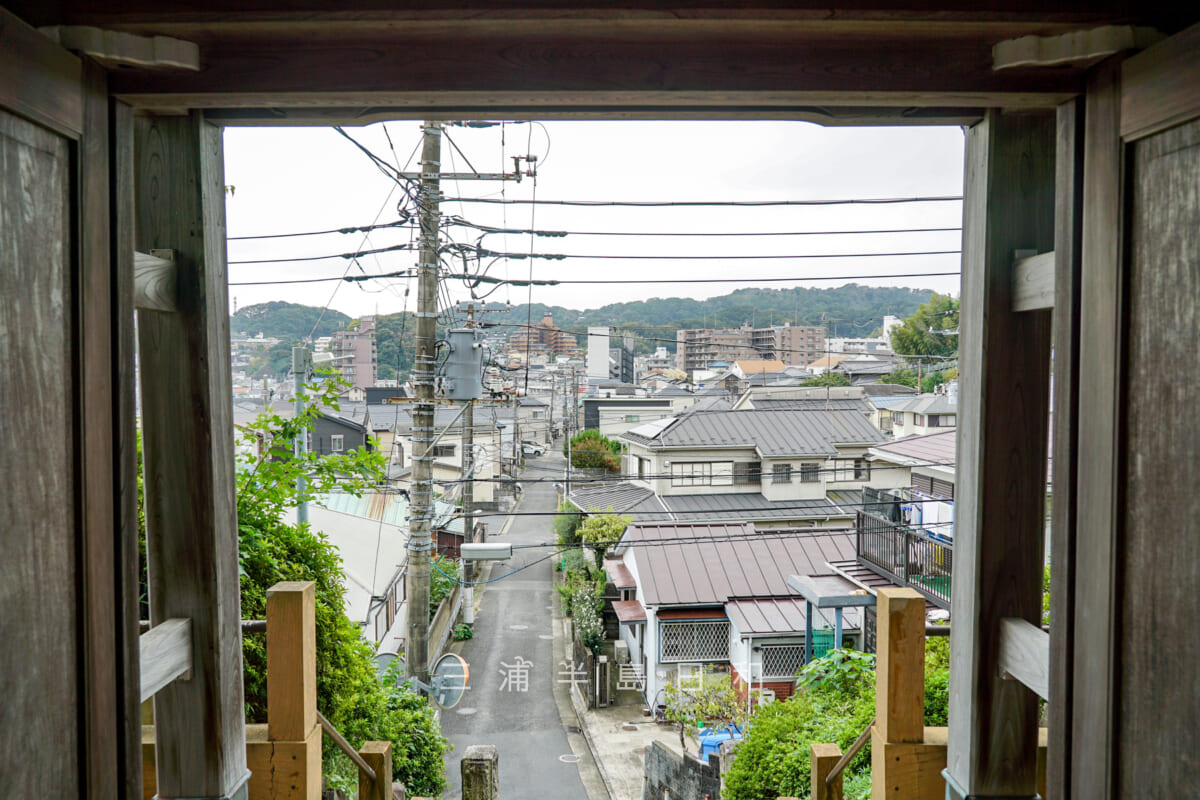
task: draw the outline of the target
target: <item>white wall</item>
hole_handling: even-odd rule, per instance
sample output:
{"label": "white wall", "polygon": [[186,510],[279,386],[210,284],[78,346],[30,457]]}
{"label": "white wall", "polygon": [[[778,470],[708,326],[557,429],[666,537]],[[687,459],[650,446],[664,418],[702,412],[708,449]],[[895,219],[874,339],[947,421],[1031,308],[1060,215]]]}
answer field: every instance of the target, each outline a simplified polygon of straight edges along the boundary
{"label": "white wall", "polygon": [[609,328],[605,326],[588,327],[587,342],[587,376],[590,378],[609,379],[609,355],[610,345]]}

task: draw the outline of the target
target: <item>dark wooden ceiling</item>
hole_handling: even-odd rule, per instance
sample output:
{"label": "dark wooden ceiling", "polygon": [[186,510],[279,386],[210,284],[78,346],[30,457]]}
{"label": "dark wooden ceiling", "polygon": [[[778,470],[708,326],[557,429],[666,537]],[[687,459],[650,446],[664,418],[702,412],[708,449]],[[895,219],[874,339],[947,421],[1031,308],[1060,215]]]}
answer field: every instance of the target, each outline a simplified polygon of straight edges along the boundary
{"label": "dark wooden ceiling", "polygon": [[141,34],[170,36],[199,44],[201,71],[128,69],[113,73],[112,91],[138,107],[162,110],[207,108],[213,117],[250,124],[354,123],[386,118],[438,115],[536,117],[806,118],[834,124],[970,121],[988,106],[1023,107],[1053,105],[1081,89],[1082,66],[992,70],[992,45],[1029,34],[1052,35],[1109,24],[1138,24],[1172,33],[1193,20],[1147,3],[977,2],[848,2],[839,4],[761,0],[698,3],[679,0],[646,0],[589,6],[567,0],[444,2],[279,2],[218,0],[203,3],[136,0],[10,0],[4,5],[31,25],[89,25]]}

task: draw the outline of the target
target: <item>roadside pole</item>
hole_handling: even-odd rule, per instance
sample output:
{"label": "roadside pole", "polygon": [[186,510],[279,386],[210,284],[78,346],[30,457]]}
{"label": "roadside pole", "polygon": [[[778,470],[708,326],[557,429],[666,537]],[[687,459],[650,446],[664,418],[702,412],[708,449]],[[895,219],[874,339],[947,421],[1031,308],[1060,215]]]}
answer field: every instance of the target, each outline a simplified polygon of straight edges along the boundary
{"label": "roadside pole", "polygon": [[429,684],[429,608],[431,564],[432,457],[430,449],[434,434],[434,375],[436,352],[436,304],[438,288],[438,237],[440,225],[440,159],[442,131],[439,122],[425,121],[423,128],[420,197],[420,254],[418,266],[418,281],[416,351],[412,371],[415,400],[413,411],[413,460],[409,512],[409,556],[408,579],[409,594],[408,637],[405,646],[406,675]]}

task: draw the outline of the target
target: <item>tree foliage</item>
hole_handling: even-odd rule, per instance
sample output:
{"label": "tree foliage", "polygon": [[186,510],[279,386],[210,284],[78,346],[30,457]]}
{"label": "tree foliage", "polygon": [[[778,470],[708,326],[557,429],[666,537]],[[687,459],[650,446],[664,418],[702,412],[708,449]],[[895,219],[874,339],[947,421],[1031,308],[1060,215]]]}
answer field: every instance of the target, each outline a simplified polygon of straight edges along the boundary
{"label": "tree foliage", "polygon": [[620,471],[622,446],[619,441],[604,436],[594,429],[586,429],[571,437],[569,445],[564,444],[563,454],[570,457],[571,464],[574,468],[603,470],[616,473]]}
{"label": "tree foliage", "polygon": [[901,325],[891,332],[892,349],[896,354],[947,356],[957,353],[959,336],[934,332],[939,331],[959,330],[959,301],[949,296],[934,293],[928,302],[921,305],[914,314],[906,318]]}
{"label": "tree foliage", "polygon": [[828,371],[819,376],[805,380],[802,385],[819,387],[824,386],[829,386],[834,387],[851,385],[851,381],[843,374]]}
{"label": "tree foliage", "polygon": [[[739,696],[726,676],[705,676],[702,671],[695,685],[684,685],[674,682],[668,684],[665,691],[666,719],[679,727],[681,749],[685,747],[684,736],[697,736],[701,724],[712,723],[719,728],[733,728],[740,731],[751,715],[745,699]],[[761,692],[754,690],[751,699],[752,703],[756,701]]]}
{"label": "tree foliage", "polygon": [[578,532],[580,540],[592,548],[595,554],[597,568],[602,568],[604,555],[611,546],[617,543],[628,526],[634,521],[630,515],[615,515],[610,507],[607,513],[591,516],[581,522],[578,527]]}
{"label": "tree foliage", "polygon": [[[265,618],[266,592],[276,581],[312,581],[316,584],[317,708],[356,746],[369,739],[393,742],[393,774],[415,794],[436,795],[445,787],[443,756],[448,746],[426,700],[399,683],[395,671],[381,681],[376,672],[372,649],[344,611],[342,563],[336,550],[322,534],[306,526],[283,523],[284,512],[300,501],[335,488],[359,493],[383,478],[383,461],[379,453],[357,450],[338,456],[292,456],[291,438],[308,430],[321,405],[335,406],[340,384],[332,381],[317,386],[306,412],[291,420],[266,413],[240,432],[244,446],[237,475],[240,573],[242,614],[249,618]],[[264,638],[248,636],[243,639],[247,714],[252,722],[266,722],[266,655]],[[326,749],[325,770],[339,786],[352,783],[355,769],[336,749]],[[302,492],[296,489],[296,478],[304,474],[308,487]]]}
{"label": "tree foliage", "polygon": [[230,331],[253,337],[260,333],[264,336],[298,343],[311,336],[315,338],[331,336],[333,332],[350,322],[350,318],[339,311],[281,301],[273,301],[243,307],[230,317]]}
{"label": "tree foliage", "polygon": [[558,514],[553,518],[552,526],[559,544],[568,545],[575,544],[580,541],[578,529],[583,519],[583,514],[579,509],[564,499],[558,506]]}

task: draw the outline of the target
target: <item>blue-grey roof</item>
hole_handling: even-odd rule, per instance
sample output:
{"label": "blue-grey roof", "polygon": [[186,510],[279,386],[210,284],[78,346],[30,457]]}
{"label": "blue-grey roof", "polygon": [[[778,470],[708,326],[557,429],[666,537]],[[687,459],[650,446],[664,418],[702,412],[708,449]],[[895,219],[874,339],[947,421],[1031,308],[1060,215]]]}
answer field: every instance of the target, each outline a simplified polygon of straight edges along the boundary
{"label": "blue-grey roof", "polygon": [[726,447],[733,446],[754,447],[763,457],[810,456],[835,456],[838,452],[835,445],[874,444],[885,441],[885,437],[860,411],[843,409],[814,409],[807,410],[771,411],[751,410],[699,413],[677,416],[672,424],[656,431],[640,426],[622,434],[621,438],[653,448],[672,447]]}
{"label": "blue-grey roof", "polygon": [[585,485],[572,489],[569,498],[576,506],[588,513],[601,513],[611,509],[614,513],[633,513],[636,519],[639,512],[648,514],[653,522],[668,519],[667,511],[651,489],[628,482],[622,482],[617,484]]}
{"label": "blue-grey roof", "polygon": [[908,398],[908,401],[891,407],[892,412],[912,412],[922,414],[957,414],[958,404],[951,403],[946,394],[924,394]]}
{"label": "blue-grey roof", "polygon": [[808,519],[823,519],[827,517],[852,517],[855,513],[855,507],[861,504],[861,492],[831,492],[827,497],[809,500],[769,500],[757,493],[707,494],[662,497],[662,501],[675,519],[682,521],[784,521]]}
{"label": "blue-grey roof", "polygon": [[668,385],[659,390],[652,395],[654,397],[689,397],[694,396],[693,393],[681,387],[672,385]]}
{"label": "blue-grey roof", "polygon": [[863,398],[813,398],[775,399],[768,396],[753,400],[754,410],[773,410],[784,411],[791,410],[836,409],[840,410],[844,409],[855,410],[865,414],[872,410],[871,405]]}

